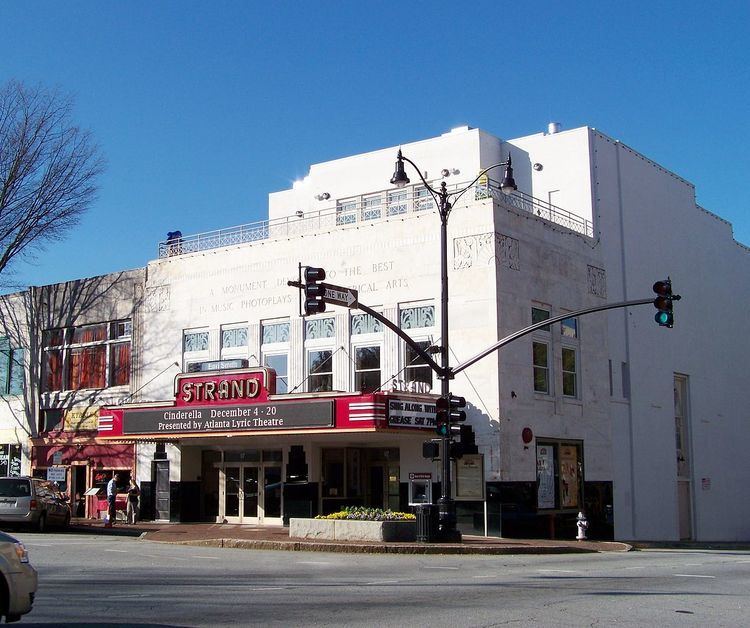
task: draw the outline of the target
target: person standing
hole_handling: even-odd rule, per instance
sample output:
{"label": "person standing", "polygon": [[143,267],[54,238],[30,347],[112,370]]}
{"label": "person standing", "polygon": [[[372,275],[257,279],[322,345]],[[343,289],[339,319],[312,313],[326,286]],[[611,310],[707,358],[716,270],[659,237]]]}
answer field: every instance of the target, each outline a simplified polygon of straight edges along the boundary
{"label": "person standing", "polygon": [[127,522],[134,525],[137,521],[139,512],[139,503],[140,489],[135,481],[131,476],[129,487],[127,493]]}
{"label": "person standing", "polygon": [[120,478],[118,473],[115,473],[108,483],[106,489],[107,493],[108,511],[108,520],[104,527],[112,527],[116,519],[116,503],[117,485]]}

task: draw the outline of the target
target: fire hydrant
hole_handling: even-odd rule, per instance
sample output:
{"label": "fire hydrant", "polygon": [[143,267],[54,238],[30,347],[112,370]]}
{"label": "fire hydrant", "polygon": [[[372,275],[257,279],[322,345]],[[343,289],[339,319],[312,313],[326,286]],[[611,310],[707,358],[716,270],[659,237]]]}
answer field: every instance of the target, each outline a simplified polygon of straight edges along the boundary
{"label": "fire hydrant", "polygon": [[589,524],[587,519],[583,512],[579,512],[577,518],[577,525],[578,531],[576,539],[579,541],[586,540],[586,532]]}

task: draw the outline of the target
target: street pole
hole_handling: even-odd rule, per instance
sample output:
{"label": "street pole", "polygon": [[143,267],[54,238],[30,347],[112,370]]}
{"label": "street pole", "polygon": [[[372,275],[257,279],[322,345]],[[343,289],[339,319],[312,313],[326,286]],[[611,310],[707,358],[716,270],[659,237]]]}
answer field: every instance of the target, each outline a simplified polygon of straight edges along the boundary
{"label": "street pole", "polygon": [[[448,218],[451,206],[448,200],[448,195],[445,182],[442,182],[440,190],[437,194],[439,201],[439,211],[441,223],[440,238],[441,292],[441,362],[442,372],[440,376],[441,384],[441,396],[447,400],[450,396],[450,380],[452,376],[449,364],[449,307],[448,284],[448,243],[447,228]],[[451,467],[450,446],[452,438],[449,413],[447,433],[441,436],[441,460],[442,464],[441,495],[438,501],[439,521],[439,537],[442,542],[461,542],[461,533],[456,527],[456,513],[455,502],[452,498],[451,491]]]}

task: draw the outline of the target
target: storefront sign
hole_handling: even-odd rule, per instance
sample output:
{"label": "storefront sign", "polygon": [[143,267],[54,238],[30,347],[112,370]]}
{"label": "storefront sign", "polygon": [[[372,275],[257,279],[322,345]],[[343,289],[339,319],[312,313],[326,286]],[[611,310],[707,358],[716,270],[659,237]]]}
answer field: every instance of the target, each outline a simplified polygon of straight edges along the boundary
{"label": "storefront sign", "polygon": [[260,390],[260,380],[253,378],[244,379],[220,379],[216,381],[194,381],[187,379],[182,380],[179,385],[179,398],[184,403],[200,403],[221,400],[249,400],[258,397]]}
{"label": "storefront sign", "polygon": [[64,416],[64,429],[66,432],[89,431],[97,431],[99,412],[99,407],[84,406],[71,408],[65,411]]}
{"label": "storefront sign", "polygon": [[164,434],[246,432],[306,428],[333,427],[333,401],[320,401],[290,402],[272,402],[240,406],[228,405],[184,408],[176,407],[158,409],[128,410],[123,414],[123,434]]}
{"label": "storefront sign", "polygon": [[434,428],[436,424],[436,408],[434,402],[414,401],[406,399],[396,399],[388,399],[388,426],[424,428]]}
{"label": "storefront sign", "polygon": [[46,480],[54,482],[64,482],[66,479],[66,467],[51,467],[47,469],[47,475]]}

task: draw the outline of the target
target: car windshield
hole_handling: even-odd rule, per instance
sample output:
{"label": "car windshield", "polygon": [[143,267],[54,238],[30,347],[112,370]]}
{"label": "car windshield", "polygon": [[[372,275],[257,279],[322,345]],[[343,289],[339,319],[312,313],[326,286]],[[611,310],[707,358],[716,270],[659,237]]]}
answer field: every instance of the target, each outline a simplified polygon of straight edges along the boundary
{"label": "car windshield", "polygon": [[26,497],[30,496],[30,484],[29,480],[15,479],[3,478],[5,479],[0,479],[0,497]]}

